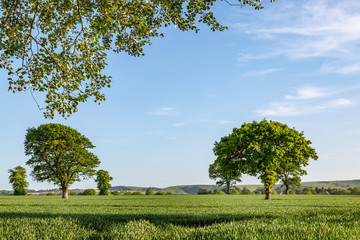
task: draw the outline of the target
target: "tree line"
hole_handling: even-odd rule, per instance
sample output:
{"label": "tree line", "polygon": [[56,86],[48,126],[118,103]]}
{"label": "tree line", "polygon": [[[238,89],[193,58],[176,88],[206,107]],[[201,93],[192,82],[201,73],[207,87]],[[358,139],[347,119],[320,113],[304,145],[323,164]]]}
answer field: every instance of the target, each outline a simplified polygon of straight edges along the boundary
{"label": "tree line", "polygon": [[287,194],[289,194],[291,187],[299,187],[301,182],[301,177],[307,173],[303,168],[308,165],[310,159],[318,160],[317,152],[311,145],[311,141],[306,139],[303,132],[299,132],[293,128],[288,127],[286,124],[274,121],[268,121],[264,119],[260,122],[254,121],[250,123],[245,123],[239,128],[234,128],[232,133],[227,136],[222,137],[219,142],[215,142],[215,145],[213,149],[216,159],[209,167],[209,178],[217,180],[216,184],[220,186],[226,186],[225,191],[229,195],[231,185],[241,181],[242,174],[246,174],[258,177],[264,185],[265,193],[265,199],[270,200],[276,182],[280,181],[285,188]]}

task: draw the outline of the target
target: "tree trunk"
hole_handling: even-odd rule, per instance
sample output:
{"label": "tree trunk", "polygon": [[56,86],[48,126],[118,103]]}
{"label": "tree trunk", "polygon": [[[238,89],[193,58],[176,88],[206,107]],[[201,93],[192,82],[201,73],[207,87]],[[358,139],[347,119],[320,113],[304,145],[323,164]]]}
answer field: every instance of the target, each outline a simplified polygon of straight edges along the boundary
{"label": "tree trunk", "polygon": [[289,195],[290,188],[289,185],[284,186],[286,187],[286,195]]}
{"label": "tree trunk", "polygon": [[270,200],[271,199],[272,187],[270,184],[266,189],[265,187],[265,191],[266,197],[265,195],[265,200]]}
{"label": "tree trunk", "polygon": [[64,199],[68,199],[68,186],[64,187],[62,187],[62,193],[63,191],[62,198]]}
{"label": "tree trunk", "polygon": [[227,184],[226,190],[228,195],[229,193],[230,195],[230,182],[225,183]]}

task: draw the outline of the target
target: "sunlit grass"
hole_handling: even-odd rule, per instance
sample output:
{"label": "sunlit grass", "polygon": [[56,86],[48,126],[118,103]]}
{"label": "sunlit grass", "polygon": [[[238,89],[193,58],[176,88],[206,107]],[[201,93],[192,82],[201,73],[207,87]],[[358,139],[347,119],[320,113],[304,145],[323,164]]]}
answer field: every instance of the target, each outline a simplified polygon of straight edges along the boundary
{"label": "sunlit grass", "polygon": [[186,195],[180,196],[72,196],[67,200],[63,200],[59,197],[45,196],[0,197],[0,239],[150,239],[360,239],[360,197],[356,196],[276,196],[270,201],[263,200],[264,196],[252,196]]}

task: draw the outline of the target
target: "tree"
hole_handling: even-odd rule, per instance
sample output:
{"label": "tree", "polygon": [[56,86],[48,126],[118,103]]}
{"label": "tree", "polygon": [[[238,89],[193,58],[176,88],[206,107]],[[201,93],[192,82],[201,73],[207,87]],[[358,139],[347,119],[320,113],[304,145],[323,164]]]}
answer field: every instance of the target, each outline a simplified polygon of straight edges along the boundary
{"label": "tree", "polygon": [[231,185],[236,184],[236,182],[241,182],[241,174],[236,168],[232,168],[228,165],[224,164],[221,163],[221,158],[216,159],[213,164],[210,164],[209,169],[209,175],[210,179],[217,180],[216,185],[221,186],[225,185],[226,187],[226,193],[230,195],[230,189]]}
{"label": "tree", "polygon": [[148,188],[147,189],[145,195],[154,195],[154,192],[152,188],[150,187]]}
{"label": "tree", "polygon": [[31,174],[36,181],[47,181],[60,186],[63,193],[62,197],[66,199],[68,198],[68,189],[71,184],[77,181],[93,176],[95,172],[94,168],[98,166],[100,162],[97,156],[87,150],[95,147],[86,137],[70,127],[59,124],[44,124],[36,128],[28,128],[25,139],[25,155],[32,157],[25,163],[34,169]]}
{"label": "tree", "polygon": [[81,194],[82,195],[96,195],[96,190],[94,189],[88,189],[84,190]]}
{"label": "tree", "polygon": [[[100,90],[105,87],[110,87],[111,77],[102,74],[106,65],[107,52],[111,50],[117,53],[124,52],[132,56],[143,56],[143,46],[151,44],[152,38],[163,37],[162,28],[173,25],[182,31],[199,31],[197,22],[206,24],[214,31],[222,31],[226,29],[216,19],[211,9],[216,0],[168,0],[134,0],[130,1],[120,0],[100,0],[96,1],[84,0],[65,1],[47,0],[34,1],[30,0],[15,1],[5,0],[0,2],[0,68],[7,70],[9,77],[9,91],[18,92],[27,90],[47,93],[44,101],[46,105],[44,113],[45,117],[53,118],[55,111],[64,117],[68,116],[77,111],[77,105],[81,102],[85,102],[90,97],[94,97],[96,102],[105,101],[105,96]],[[240,6],[248,5],[257,9],[262,9],[261,0],[237,0]]]}
{"label": "tree", "polygon": [[28,182],[26,181],[26,177],[27,177],[25,168],[21,167],[22,166],[18,166],[16,167],[7,171],[10,173],[9,178],[9,183],[12,184],[14,192],[14,195],[26,195],[27,193]]}
{"label": "tree", "polygon": [[97,182],[97,186],[99,190],[100,190],[99,195],[110,195],[109,188],[110,190],[111,186],[110,181],[114,179],[109,175],[108,171],[102,170],[98,170],[96,174],[97,176],[95,180]]}
{"label": "tree", "polygon": [[297,132],[294,128],[290,128],[285,124],[278,122],[264,120],[260,122],[245,123],[239,128],[234,128],[233,133],[228,136],[222,138],[216,145],[223,146],[219,154],[224,157],[231,156],[231,164],[237,165],[241,172],[259,177],[264,185],[266,195],[265,199],[270,200],[272,191],[276,181],[279,179],[279,173],[283,167],[288,165],[300,167],[308,165],[309,158],[318,159],[316,152],[311,146],[311,141],[305,139],[303,132]]}

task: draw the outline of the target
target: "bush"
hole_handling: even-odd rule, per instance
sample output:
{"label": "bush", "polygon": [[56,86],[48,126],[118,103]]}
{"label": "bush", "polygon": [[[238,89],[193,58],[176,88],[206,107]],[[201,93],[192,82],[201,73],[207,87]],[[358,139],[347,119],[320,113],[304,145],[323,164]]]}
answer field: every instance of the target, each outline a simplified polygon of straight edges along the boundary
{"label": "bush", "polygon": [[213,192],[214,191],[204,188],[199,188],[198,193],[199,194],[212,194]]}
{"label": "bush", "polygon": [[69,191],[68,195],[74,196],[72,195],[78,195],[78,193],[74,191]]}
{"label": "bush", "polygon": [[173,195],[173,193],[171,192],[166,192],[166,195]]}
{"label": "bush", "polygon": [[152,188],[150,186],[146,191],[145,195],[154,195],[154,192]]}
{"label": "bush", "polygon": [[124,195],[132,195],[132,192],[125,192]]}
{"label": "bush", "polygon": [[218,189],[215,189],[213,192],[213,194],[222,195],[226,194],[222,191]]}
{"label": "bush", "polygon": [[81,195],[96,195],[96,190],[94,189],[87,189],[83,191]]}
{"label": "bush", "polygon": [[159,191],[154,195],[165,195],[165,192],[161,191]]}
{"label": "bush", "polygon": [[143,195],[145,194],[139,191],[135,191],[134,193],[133,191],[131,195]]}
{"label": "bush", "polygon": [[111,194],[114,195],[120,195],[121,194],[120,191],[111,191]]}
{"label": "bush", "polygon": [[45,195],[47,196],[56,196],[56,194],[51,192],[50,192]]}

